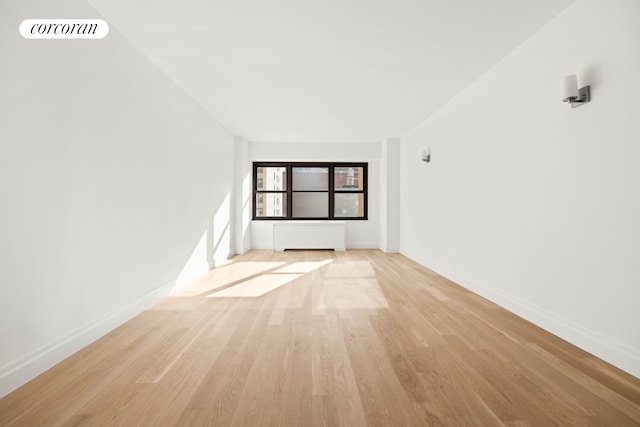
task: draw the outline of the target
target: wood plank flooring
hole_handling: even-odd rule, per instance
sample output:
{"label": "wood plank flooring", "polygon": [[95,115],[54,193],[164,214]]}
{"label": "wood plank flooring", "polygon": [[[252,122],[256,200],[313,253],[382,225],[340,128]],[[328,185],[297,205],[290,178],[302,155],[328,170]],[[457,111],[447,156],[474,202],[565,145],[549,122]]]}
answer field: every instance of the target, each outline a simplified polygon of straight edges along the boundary
{"label": "wood plank flooring", "polygon": [[0,400],[0,426],[387,426],[640,426],[640,381],[403,257],[374,250],[340,251],[254,251],[236,258],[155,306]]}

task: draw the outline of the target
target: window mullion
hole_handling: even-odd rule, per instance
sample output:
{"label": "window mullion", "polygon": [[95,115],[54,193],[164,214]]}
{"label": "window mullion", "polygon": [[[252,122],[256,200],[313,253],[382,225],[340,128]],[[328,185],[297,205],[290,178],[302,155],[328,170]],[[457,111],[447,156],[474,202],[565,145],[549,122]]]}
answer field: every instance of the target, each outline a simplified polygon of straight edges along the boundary
{"label": "window mullion", "polygon": [[334,166],[330,164],[329,169],[329,192],[328,196],[329,202],[329,208],[328,212],[329,214],[329,218],[331,219],[335,218],[334,205],[335,182],[334,171]]}
{"label": "window mullion", "polygon": [[292,216],[292,206],[293,208],[292,199],[293,199],[292,194],[292,178],[293,172],[292,174],[293,167],[291,163],[289,163],[286,168],[287,178],[287,182],[286,186],[287,192],[287,214],[286,218],[291,220]]}

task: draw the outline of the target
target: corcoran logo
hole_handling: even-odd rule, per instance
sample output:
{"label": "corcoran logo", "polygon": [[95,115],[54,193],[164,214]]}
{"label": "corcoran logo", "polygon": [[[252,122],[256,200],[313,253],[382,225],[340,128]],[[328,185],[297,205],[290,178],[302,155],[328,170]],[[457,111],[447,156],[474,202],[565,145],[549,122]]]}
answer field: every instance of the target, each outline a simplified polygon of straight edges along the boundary
{"label": "corcoran logo", "polygon": [[19,30],[22,37],[29,39],[102,39],[109,33],[109,26],[104,20],[98,19],[26,19],[19,25]]}

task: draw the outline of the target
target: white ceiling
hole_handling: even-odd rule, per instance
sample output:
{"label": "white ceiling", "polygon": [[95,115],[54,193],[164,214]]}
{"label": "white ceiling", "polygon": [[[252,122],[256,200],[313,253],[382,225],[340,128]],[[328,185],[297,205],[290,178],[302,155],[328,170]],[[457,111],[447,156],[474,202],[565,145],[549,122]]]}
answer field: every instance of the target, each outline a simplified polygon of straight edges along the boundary
{"label": "white ceiling", "polygon": [[256,141],[337,142],[379,141],[387,137],[403,136],[540,28],[574,0],[185,0],[88,0],[106,19],[156,64],[219,122],[234,134]]}

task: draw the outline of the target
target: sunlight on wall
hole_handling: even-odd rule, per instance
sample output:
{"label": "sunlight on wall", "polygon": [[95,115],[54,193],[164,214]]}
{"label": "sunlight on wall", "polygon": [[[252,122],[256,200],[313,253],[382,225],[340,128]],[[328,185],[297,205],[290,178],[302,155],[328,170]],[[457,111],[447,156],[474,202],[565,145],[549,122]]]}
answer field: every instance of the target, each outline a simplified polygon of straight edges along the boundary
{"label": "sunlight on wall", "polygon": [[247,234],[250,226],[252,214],[251,209],[252,205],[251,201],[252,197],[251,184],[251,176],[249,172],[248,172],[243,181],[242,186],[242,230],[241,228],[242,240],[246,244],[245,252],[249,249],[250,244],[247,240]]}
{"label": "sunlight on wall", "polygon": [[231,255],[231,211],[230,194],[228,193],[227,195],[214,216],[211,228],[212,239],[209,241],[212,245],[212,250],[210,250],[210,260],[213,260],[212,267],[225,260]]}
{"label": "sunlight on wall", "polygon": [[207,251],[208,243],[207,245],[208,233],[205,231],[199,240],[195,248],[184,266],[177,279],[174,287],[174,291],[188,284],[209,270],[209,264],[207,260]]}
{"label": "sunlight on wall", "polygon": [[231,213],[230,194],[228,193],[214,215],[212,220],[207,224],[207,229],[200,238],[189,258],[183,267],[177,279],[173,289],[172,294],[177,292],[182,289],[189,286],[195,281],[201,281],[214,266],[224,264],[227,259],[231,256],[231,229],[230,225]]}

